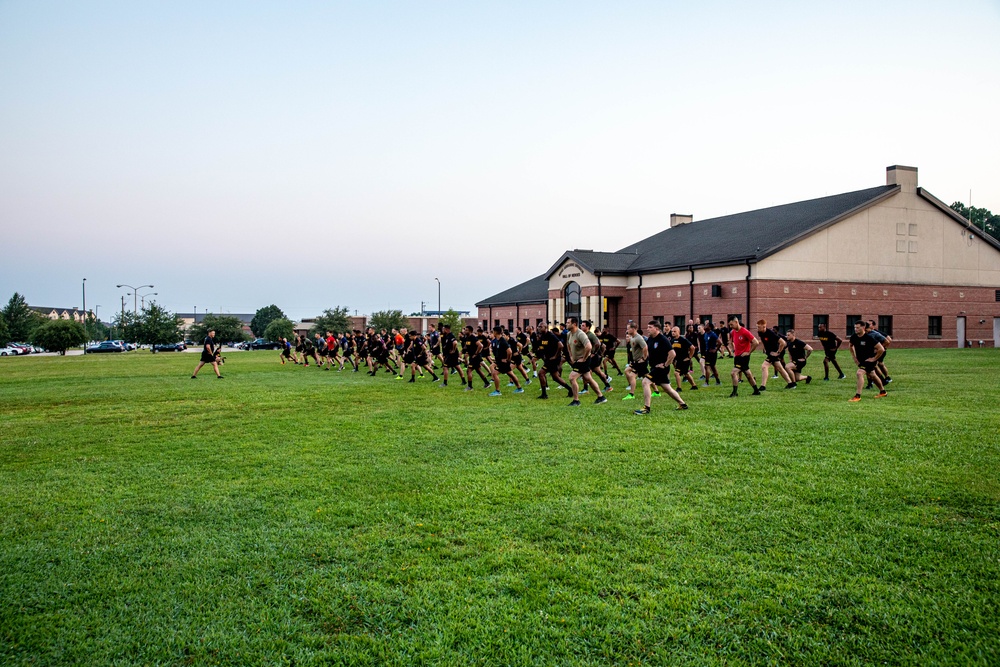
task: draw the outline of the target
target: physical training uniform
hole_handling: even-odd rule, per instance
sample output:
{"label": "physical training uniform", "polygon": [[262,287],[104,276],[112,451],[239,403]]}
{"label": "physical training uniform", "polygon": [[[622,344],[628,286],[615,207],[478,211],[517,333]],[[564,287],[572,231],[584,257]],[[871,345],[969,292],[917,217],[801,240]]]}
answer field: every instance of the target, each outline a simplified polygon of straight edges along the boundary
{"label": "physical training uniform", "polygon": [[748,371],[750,355],[754,336],[749,330],[741,326],[740,328],[730,333],[734,348],[734,366],[742,371]]}

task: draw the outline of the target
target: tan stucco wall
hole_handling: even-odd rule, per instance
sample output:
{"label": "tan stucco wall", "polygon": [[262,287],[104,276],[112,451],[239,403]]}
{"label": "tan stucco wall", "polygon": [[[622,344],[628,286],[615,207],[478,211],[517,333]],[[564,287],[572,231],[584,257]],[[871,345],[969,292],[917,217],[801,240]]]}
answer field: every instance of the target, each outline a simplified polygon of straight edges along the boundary
{"label": "tan stucco wall", "polygon": [[[1000,285],[1000,252],[978,237],[970,238],[962,225],[917,194],[903,190],[887,200],[846,219],[795,244],[760,262],[754,269],[754,277],[765,279],[815,280],[982,286]],[[905,249],[897,252],[897,243]]]}

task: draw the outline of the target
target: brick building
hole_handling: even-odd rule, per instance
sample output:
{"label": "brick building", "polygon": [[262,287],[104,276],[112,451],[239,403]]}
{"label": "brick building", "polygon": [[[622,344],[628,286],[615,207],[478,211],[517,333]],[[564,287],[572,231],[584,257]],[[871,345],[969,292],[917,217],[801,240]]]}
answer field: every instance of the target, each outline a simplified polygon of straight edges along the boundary
{"label": "brick building", "polygon": [[629,320],[643,322],[656,318],[668,323],[725,319],[738,314],[745,323],[764,318],[784,331],[795,327],[804,338],[812,338],[820,322],[841,335],[852,332],[855,318],[876,319],[898,347],[956,347],[967,343],[1000,346],[1000,245],[917,184],[917,168],[891,165],[883,186],[695,222],[692,216],[673,214],[668,229],[614,252],[567,250],[545,273],[477,303],[479,319],[484,325],[521,326],[544,320],[562,322],[572,314],[622,331]]}

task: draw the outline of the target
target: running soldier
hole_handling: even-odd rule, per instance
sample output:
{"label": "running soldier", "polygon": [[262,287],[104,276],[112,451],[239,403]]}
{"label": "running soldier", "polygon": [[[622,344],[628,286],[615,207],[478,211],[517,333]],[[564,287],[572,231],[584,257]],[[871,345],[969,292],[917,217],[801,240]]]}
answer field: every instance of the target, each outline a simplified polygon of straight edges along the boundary
{"label": "running soldier", "polygon": [[409,332],[409,345],[407,351],[411,359],[410,365],[411,373],[410,383],[414,383],[418,367],[427,370],[431,373],[432,378],[432,382],[437,382],[439,379],[435,372],[428,353],[426,343],[422,337],[418,336],[418,332],[414,330]]}
{"label": "running soldier", "polygon": [[456,338],[451,332],[451,328],[449,324],[443,324],[441,327],[440,344],[443,357],[443,375],[442,386],[447,386],[449,373],[456,373],[462,379],[462,372],[460,368],[460,356],[458,342]]}
{"label": "running soldier", "polygon": [[692,390],[697,390],[698,386],[693,377],[692,366],[692,359],[697,347],[687,336],[682,336],[679,327],[674,326],[671,331],[671,336],[670,340],[673,353],[672,359],[678,392],[682,391],[682,379],[687,379]]}
{"label": "running soldier", "polygon": [[513,393],[523,393],[524,391],[517,379],[512,366],[513,351],[508,338],[501,327],[497,326],[493,328],[491,344],[493,362],[489,365],[495,390],[488,395],[492,397],[498,397],[502,395],[500,388],[500,374],[505,374],[516,388]]}
{"label": "running soldier", "polygon": [[626,345],[628,346],[628,354],[629,360],[624,372],[628,385],[627,395],[621,400],[634,400],[637,380],[645,378],[649,374],[647,361],[648,353],[646,340],[638,331],[638,325],[633,322],[629,322],[627,329]]}
{"label": "running soldier", "polygon": [[752,395],[757,396],[762,395],[749,368],[750,354],[760,345],[760,341],[747,329],[741,325],[738,318],[734,317],[729,321],[730,339],[733,353],[734,365],[731,375],[733,388],[730,397],[738,397],[738,386],[741,375],[745,376],[753,389]]}
{"label": "running soldier", "polygon": [[569,349],[569,355],[572,371],[569,377],[573,399],[569,406],[580,406],[579,396],[580,392],[577,378],[583,378],[586,384],[593,388],[598,395],[595,404],[607,403],[607,399],[602,393],[597,383],[592,377],[589,359],[592,353],[592,345],[586,333],[580,329],[577,318],[568,318],[567,344]]}
{"label": "running soldier", "polygon": [[571,398],[573,394],[572,388],[562,379],[561,374],[563,359],[562,343],[556,334],[548,330],[547,324],[543,323],[538,326],[537,344],[535,348],[535,354],[542,365],[538,375],[541,391],[539,399],[547,399],[548,382],[546,377],[551,376],[556,383],[568,390]]}
{"label": "running soldier", "polygon": [[757,322],[758,335],[763,344],[765,355],[765,359],[761,366],[762,372],[760,387],[760,391],[766,391],[770,370],[773,366],[776,373],[785,380],[787,389],[791,386],[791,381],[784,367],[783,358],[787,344],[784,338],[776,331],[772,329],[768,329],[766,320],[762,319]]}
{"label": "running soldier", "polygon": [[790,329],[787,333],[788,344],[787,349],[790,360],[786,367],[791,379],[790,389],[797,387],[797,382],[804,379],[807,385],[811,382],[811,376],[802,376],[802,370],[806,365],[809,354],[811,355],[813,348],[802,340],[798,338],[794,330]]}
{"label": "running soldier", "polygon": [[700,346],[703,353],[703,374],[705,378],[705,387],[709,387],[709,380],[714,377],[717,385],[721,385],[721,380],[716,367],[720,343],[720,339],[713,329],[710,321],[703,325],[698,326]]}
{"label": "running soldier", "polygon": [[879,390],[876,398],[883,398],[888,395],[876,372],[877,360],[885,350],[882,344],[877,342],[876,338],[865,331],[865,323],[860,320],[855,323],[855,334],[850,337],[850,347],[853,358],[858,367],[857,376],[856,395],[849,401],[856,402],[861,401],[861,394],[867,377]]}
{"label": "running soldier", "polygon": [[822,323],[817,326],[818,332],[816,338],[819,340],[824,350],[824,381],[829,381],[829,367],[831,363],[836,369],[839,375],[838,379],[845,379],[846,375],[843,372],[836,359],[837,352],[843,341],[834,333],[828,330],[827,325]]}
{"label": "running soldier", "polygon": [[651,411],[651,402],[654,386],[658,386],[679,404],[676,410],[687,410],[688,406],[670,384],[670,376],[669,367],[674,360],[674,350],[668,338],[663,334],[657,321],[653,320],[648,323],[647,328],[648,337],[646,351],[648,356],[649,372],[643,379],[644,408],[633,411],[637,415],[649,415]]}
{"label": "running soldier", "polygon": [[614,367],[617,371],[619,376],[623,376],[623,372],[615,358],[615,353],[620,344],[619,339],[615,336],[610,327],[604,327],[598,336],[604,346],[604,362],[603,370],[606,375],[608,374],[607,368],[608,364]]}

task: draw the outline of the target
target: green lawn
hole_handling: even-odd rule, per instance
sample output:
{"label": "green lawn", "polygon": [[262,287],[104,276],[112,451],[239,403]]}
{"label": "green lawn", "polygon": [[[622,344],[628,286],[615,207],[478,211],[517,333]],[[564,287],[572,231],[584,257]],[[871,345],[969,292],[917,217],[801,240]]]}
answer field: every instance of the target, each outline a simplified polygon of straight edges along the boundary
{"label": "green lawn", "polygon": [[[537,384],[497,399],[448,387],[276,364],[276,352],[229,353],[221,382],[206,367],[197,381],[188,379],[198,355],[146,353],[0,360],[0,664],[594,664],[977,664],[1000,665],[1000,350],[894,350],[889,399],[849,403],[853,381],[821,381],[787,392],[775,381],[765,396],[728,399],[728,386],[683,394],[692,409],[676,413],[669,398],[655,399],[650,417],[632,416],[641,401],[622,402],[620,377],[607,405],[570,409],[561,389],[547,402],[536,400]],[[822,373],[818,355],[808,370]]]}

